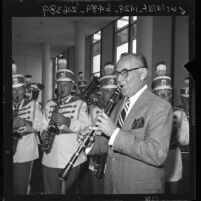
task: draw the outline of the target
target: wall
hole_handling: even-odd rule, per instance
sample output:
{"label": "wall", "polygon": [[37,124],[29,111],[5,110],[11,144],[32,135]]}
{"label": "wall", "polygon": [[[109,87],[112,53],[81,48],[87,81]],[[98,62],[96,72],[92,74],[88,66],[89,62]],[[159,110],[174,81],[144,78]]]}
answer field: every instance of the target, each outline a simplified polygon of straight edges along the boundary
{"label": "wall", "polygon": [[68,68],[74,72],[75,72],[75,60],[74,62],[75,58],[74,59],[75,52],[75,48],[73,47],[69,49],[68,50]]}
{"label": "wall", "polygon": [[[11,57],[15,60],[17,67],[17,73],[25,75],[32,75],[32,80],[33,82],[37,82],[42,83],[42,61],[41,57],[35,56],[20,56],[14,55]],[[39,96],[39,101],[41,101],[41,92]]]}
{"label": "wall", "polygon": [[170,75],[171,71],[171,42],[172,38],[171,34],[172,28],[172,20],[171,16],[157,16],[153,17],[153,37],[152,56],[152,77],[155,77],[155,64],[161,61],[163,61],[166,63],[167,67],[167,74]]}
{"label": "wall", "polygon": [[86,37],[85,42],[85,79],[86,79],[88,84],[89,84],[91,80],[90,81],[91,75],[91,65],[90,54],[91,56],[90,49],[90,37]]}
{"label": "wall", "polygon": [[113,38],[113,34],[114,26],[115,25],[111,24],[109,25],[103,29],[102,30],[102,41],[101,54],[102,52],[101,57],[101,65],[102,63],[101,69],[102,73],[104,70],[103,68],[105,63],[108,62],[113,62],[114,60],[114,48],[113,50],[114,45],[113,42],[114,42]]}

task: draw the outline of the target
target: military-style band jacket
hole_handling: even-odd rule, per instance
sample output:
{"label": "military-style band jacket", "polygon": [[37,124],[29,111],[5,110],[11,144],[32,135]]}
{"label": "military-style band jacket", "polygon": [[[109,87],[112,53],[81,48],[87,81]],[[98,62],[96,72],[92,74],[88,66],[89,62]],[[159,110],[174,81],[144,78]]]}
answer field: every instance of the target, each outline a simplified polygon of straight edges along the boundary
{"label": "military-style band jacket", "polygon": [[189,143],[189,123],[186,115],[183,109],[178,107],[173,107],[173,118],[174,116],[173,122],[173,126],[170,143],[169,149],[170,149],[164,165],[165,169],[165,180],[169,182],[175,182],[179,181],[182,177],[183,167],[181,153],[180,148],[184,147],[182,146],[184,145],[188,145]]}
{"label": "military-style band jacket", "polygon": [[[13,157],[13,162],[15,163],[19,163],[31,161],[35,159],[39,158],[38,147],[38,136],[37,132],[39,132],[41,127],[42,119],[42,114],[41,107],[38,101],[34,101],[23,99],[21,104],[19,108],[17,116],[29,121],[32,122],[32,127],[31,129],[27,127],[26,126],[19,129],[20,130],[25,133],[30,133],[28,134],[23,136],[22,139],[19,139],[17,146],[16,152]],[[13,108],[14,110],[14,106],[13,104]]]}
{"label": "military-style band jacket", "polygon": [[[58,112],[68,119],[68,126],[64,125],[57,126],[60,130],[60,134],[56,136],[50,153],[46,154],[45,152],[43,155],[42,164],[48,167],[55,168],[64,168],[72,155],[73,155],[78,148],[79,144],[76,138],[79,131],[90,125],[90,119],[88,115],[86,103],[72,96],[68,96],[70,97],[65,98],[60,102],[62,102],[59,106]],[[44,108],[43,117],[43,130],[47,129],[54,109],[57,104],[57,99],[53,99],[48,101]],[[86,155],[82,152],[73,166],[76,166],[86,161],[87,159]]]}

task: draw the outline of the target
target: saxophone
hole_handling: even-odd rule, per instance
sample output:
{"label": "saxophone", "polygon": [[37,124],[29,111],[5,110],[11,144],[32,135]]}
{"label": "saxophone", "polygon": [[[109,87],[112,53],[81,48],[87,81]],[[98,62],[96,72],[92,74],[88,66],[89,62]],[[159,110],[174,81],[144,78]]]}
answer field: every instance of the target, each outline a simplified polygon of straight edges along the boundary
{"label": "saxophone", "polygon": [[[78,148],[75,153],[74,153],[65,167],[62,171],[58,176],[59,179],[63,181],[65,181],[66,180],[68,175],[74,164],[77,159],[89,142],[90,138],[91,137],[96,135],[96,131],[98,134],[100,131],[93,130],[88,133],[80,144]],[[108,115],[110,115],[114,107],[115,101],[119,95],[121,90],[121,87],[118,87],[111,96],[106,105],[105,108],[104,112]]]}
{"label": "saxophone", "polygon": [[50,119],[48,127],[46,131],[41,134],[41,146],[43,151],[47,154],[51,152],[52,146],[54,142],[56,135],[57,135],[61,132],[60,131],[58,127],[57,122],[56,124],[53,120],[53,114],[58,112],[59,108],[59,106],[61,103],[61,99],[58,98],[57,103],[57,104],[54,108],[53,112],[52,113],[51,119]]}

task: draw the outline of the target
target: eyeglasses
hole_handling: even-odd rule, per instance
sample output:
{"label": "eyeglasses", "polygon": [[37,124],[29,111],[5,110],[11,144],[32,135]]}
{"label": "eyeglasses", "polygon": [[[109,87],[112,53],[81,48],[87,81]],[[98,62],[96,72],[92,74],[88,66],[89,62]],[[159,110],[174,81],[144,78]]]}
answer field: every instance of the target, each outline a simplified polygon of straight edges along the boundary
{"label": "eyeglasses", "polygon": [[114,74],[117,78],[121,73],[121,76],[125,78],[128,77],[128,72],[136,70],[142,68],[146,68],[143,66],[140,67],[131,69],[124,69],[119,72],[118,71],[114,71],[113,76]]}

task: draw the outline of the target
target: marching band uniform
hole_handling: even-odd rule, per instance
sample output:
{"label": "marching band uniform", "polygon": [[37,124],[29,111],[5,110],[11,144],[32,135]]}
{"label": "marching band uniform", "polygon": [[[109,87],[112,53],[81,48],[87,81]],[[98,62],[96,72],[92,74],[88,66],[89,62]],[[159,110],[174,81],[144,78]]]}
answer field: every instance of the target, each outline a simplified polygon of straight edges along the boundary
{"label": "marching band uniform", "polygon": [[[69,96],[63,98],[60,103],[57,103],[58,97],[48,101],[44,107],[43,124],[43,129],[47,129],[50,120],[55,106],[59,104],[59,108],[58,113],[61,113],[68,121],[68,126],[63,124],[58,126],[60,133],[56,136],[52,146],[51,152],[47,154],[44,151],[42,160],[44,177],[45,192],[53,194],[64,194],[67,189],[73,184],[79,173],[79,166],[87,160],[87,158],[84,152],[79,156],[74,165],[68,177],[67,181],[62,183],[57,177],[58,175],[66,165],[70,159],[77,149],[79,145],[76,139],[77,137],[77,133],[82,129],[90,125],[90,122],[88,116],[86,103],[80,100],[73,96],[69,95]],[[57,81],[73,81],[72,77],[73,73],[71,70],[64,69],[57,71]]]}
{"label": "marching band uniform", "polygon": [[[33,161],[39,157],[38,148],[38,137],[37,132],[39,132],[41,125],[42,117],[42,113],[41,108],[38,102],[36,101],[29,100],[25,99],[23,99],[19,105],[18,108],[18,112],[17,116],[26,120],[32,123],[32,126],[28,125],[18,129],[18,130],[22,132],[22,134],[26,134],[20,139],[19,140],[13,158],[13,169],[14,173],[13,174],[14,178],[13,183],[14,181],[14,194],[26,194],[28,190],[28,187],[32,170],[33,162]],[[16,74],[14,75],[13,76],[13,88],[18,87],[25,85],[24,78],[22,75]],[[15,108],[14,103],[13,105],[13,111]]]}
{"label": "marching band uniform", "polygon": [[[116,77],[112,74],[114,70],[114,66],[112,64],[108,64],[104,66],[105,74],[105,76],[101,77],[99,81],[100,81],[100,91],[101,89],[103,95],[102,99],[104,99],[103,101],[99,100],[99,103],[103,105],[100,106],[90,105],[90,109],[89,112],[91,120],[93,124],[94,125],[97,120],[97,117],[98,113],[104,111],[104,107],[106,103],[111,95],[113,91],[113,89],[117,89]],[[103,194],[104,181],[104,177],[106,165],[106,161],[107,155],[106,153],[102,154],[95,154],[89,157],[90,158],[89,165],[90,175],[90,179],[92,184],[90,187],[92,191],[93,194]],[[107,97],[105,93],[109,93]],[[102,91],[105,90],[104,92]]]}
{"label": "marching band uniform", "polygon": [[[181,108],[177,107],[173,107],[173,124],[171,137],[170,141],[169,152],[166,160],[164,165],[165,167],[166,192],[171,193],[177,193],[178,187],[178,182],[181,180],[182,176],[182,171],[183,167],[182,162],[181,152],[179,147],[182,145],[186,145],[189,144],[189,125],[187,117],[185,113]],[[170,100],[172,96],[171,79],[170,77],[165,75],[166,73],[166,66],[163,64],[159,64],[156,68],[156,72],[158,76],[155,77],[153,81],[153,90],[156,94],[158,90],[159,91],[163,91],[164,90],[169,91],[169,98],[167,94],[166,98],[161,96],[163,98],[170,101]]]}

